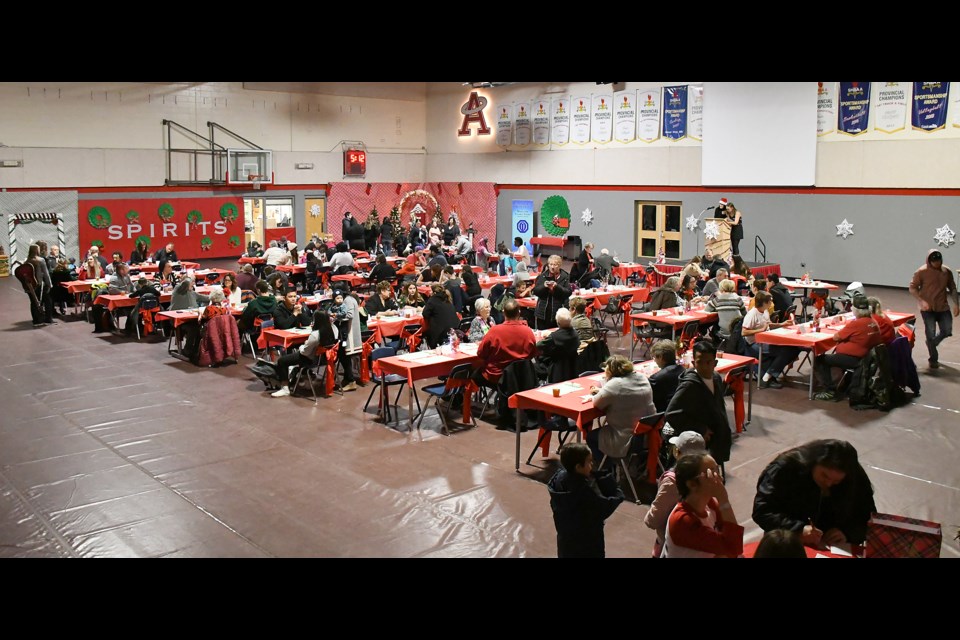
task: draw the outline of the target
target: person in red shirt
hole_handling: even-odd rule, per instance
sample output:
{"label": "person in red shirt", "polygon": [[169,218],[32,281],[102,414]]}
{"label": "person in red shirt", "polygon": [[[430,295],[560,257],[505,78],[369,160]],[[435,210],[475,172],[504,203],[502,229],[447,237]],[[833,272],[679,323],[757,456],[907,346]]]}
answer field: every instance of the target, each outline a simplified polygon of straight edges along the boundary
{"label": "person in red shirt", "polygon": [[676,464],[676,484],[681,500],[669,515],[661,558],[689,558],[736,557],[742,554],[744,528],[738,524],[716,461],[709,454],[689,454],[681,457]]}
{"label": "person in red shirt", "polygon": [[815,395],[817,400],[835,400],[837,396],[835,383],[832,376],[832,368],[854,369],[859,366],[861,359],[875,346],[882,343],[881,331],[877,321],[872,318],[869,304],[865,296],[858,294],[853,298],[853,309],[855,318],[834,334],[834,340],[839,343],[833,352],[817,357],[815,373],[825,390]]}
{"label": "person in red shirt", "polygon": [[532,358],[536,353],[536,343],[533,332],[520,318],[520,308],[518,303],[512,299],[506,301],[503,306],[504,322],[491,328],[479,344],[477,354],[482,362],[473,375],[477,383],[496,384],[505,368],[514,361]]}
{"label": "person in red shirt", "polygon": [[892,322],[883,312],[881,302],[878,298],[872,297],[867,298],[871,313],[872,319],[877,322],[880,332],[882,344],[890,344],[897,336],[896,330]]}

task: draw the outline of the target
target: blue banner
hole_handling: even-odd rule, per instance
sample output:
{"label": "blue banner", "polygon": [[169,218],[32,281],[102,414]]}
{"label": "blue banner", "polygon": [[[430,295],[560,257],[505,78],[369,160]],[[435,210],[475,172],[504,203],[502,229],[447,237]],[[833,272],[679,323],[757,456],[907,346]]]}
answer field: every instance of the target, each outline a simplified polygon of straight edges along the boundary
{"label": "blue banner", "polygon": [[932,131],[941,129],[945,126],[950,82],[913,82],[913,91],[912,127],[917,130]]}
{"label": "blue banner", "polygon": [[687,100],[688,90],[687,86],[676,86],[674,87],[664,87],[662,104],[663,114],[663,137],[674,140],[683,139],[687,134]]}
{"label": "blue banner", "polygon": [[530,254],[534,255],[532,243],[530,243],[533,233],[533,225],[534,201],[530,200],[512,200],[512,224],[510,237],[507,243],[508,247],[513,251],[513,239],[519,236],[523,240]]}
{"label": "blue banner", "polygon": [[868,131],[868,127],[870,100],[870,82],[840,82],[839,99],[839,112],[838,131],[850,135],[858,135]]}

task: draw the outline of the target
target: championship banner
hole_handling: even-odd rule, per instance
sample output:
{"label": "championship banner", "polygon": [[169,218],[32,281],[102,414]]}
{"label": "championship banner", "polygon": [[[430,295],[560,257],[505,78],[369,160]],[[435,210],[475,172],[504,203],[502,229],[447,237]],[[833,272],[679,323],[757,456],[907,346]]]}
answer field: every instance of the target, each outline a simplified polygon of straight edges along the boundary
{"label": "championship banner", "polygon": [[575,96],[571,98],[571,103],[573,110],[570,137],[571,142],[579,144],[587,144],[590,140],[590,131],[591,117],[590,113],[591,103],[591,97],[588,95],[579,97]]}
{"label": "championship banner", "polygon": [[689,113],[688,121],[689,133],[690,138],[695,140],[702,141],[703,119],[703,87],[691,85],[688,89]]}
{"label": "championship banner", "polygon": [[913,129],[930,132],[942,129],[945,125],[949,91],[949,82],[913,82],[913,98],[912,125]]}
{"label": "championship banner", "polygon": [[495,141],[497,146],[506,147],[511,145],[513,134],[513,108],[512,104],[498,106],[496,112],[497,116],[496,125],[496,137]]}
{"label": "championship banner", "polygon": [[548,145],[550,140],[550,97],[542,97],[530,104],[533,110],[533,144],[538,147],[543,147]]}
{"label": "championship banner", "polygon": [[568,96],[562,97],[554,97],[551,104],[551,133],[550,138],[553,144],[562,146],[568,143],[570,139],[570,100]]}
{"label": "championship banner", "polygon": [[530,241],[533,234],[533,225],[534,201],[530,200],[512,200],[512,216],[511,239],[510,246],[513,247],[512,239],[519,236],[523,241],[531,255],[535,253]]}
{"label": "championship banner", "polygon": [[635,139],[636,127],[636,91],[620,91],[615,93],[613,98],[615,107],[614,126],[614,139],[622,143],[627,143],[631,142]]}
{"label": "championship banner", "polygon": [[648,143],[658,140],[660,136],[660,121],[661,89],[642,90],[637,93],[638,112],[637,131],[637,138]]}
{"label": "championship banner", "polygon": [[518,102],[514,104],[514,109],[515,116],[514,120],[515,136],[515,144],[518,146],[526,146],[530,144],[532,128],[530,106],[530,102]]}
{"label": "championship banner", "polygon": [[593,94],[592,99],[592,139],[594,143],[605,144],[610,142],[612,138],[613,108],[612,107],[613,96],[610,94]]}
{"label": "championship banner", "polygon": [[[79,205],[79,245],[83,254],[92,244],[98,244],[101,255],[109,257],[113,251],[120,251],[126,259],[139,241],[145,242],[151,254],[170,243],[174,244],[176,253],[180,259],[226,257],[239,256],[244,250],[244,205],[241,197],[171,198],[158,199],[80,200]],[[295,238],[296,230],[292,225],[286,234],[291,238]]]}
{"label": "championship banner", "polygon": [[823,136],[832,133],[836,130],[837,115],[836,102],[836,82],[818,82],[817,123],[817,136]]}
{"label": "championship banner", "polygon": [[840,82],[839,97],[839,120],[838,129],[840,133],[851,135],[858,135],[868,132],[870,97],[870,82]]}
{"label": "championship banner", "polygon": [[903,130],[905,127],[907,108],[906,92],[908,83],[900,82],[886,82],[876,85],[876,103],[874,109],[874,129],[888,134]]}
{"label": "championship banner", "polygon": [[663,136],[668,139],[676,141],[685,138],[687,134],[687,86],[663,87]]}

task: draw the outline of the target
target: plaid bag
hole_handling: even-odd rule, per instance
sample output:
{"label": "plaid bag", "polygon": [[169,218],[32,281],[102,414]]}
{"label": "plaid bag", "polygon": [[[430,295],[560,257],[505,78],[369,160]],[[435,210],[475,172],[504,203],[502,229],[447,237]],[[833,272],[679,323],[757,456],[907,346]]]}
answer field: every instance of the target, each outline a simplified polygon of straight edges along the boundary
{"label": "plaid bag", "polygon": [[871,517],[867,525],[865,557],[892,558],[939,558],[942,538],[941,525],[937,523],[895,515],[875,513]]}

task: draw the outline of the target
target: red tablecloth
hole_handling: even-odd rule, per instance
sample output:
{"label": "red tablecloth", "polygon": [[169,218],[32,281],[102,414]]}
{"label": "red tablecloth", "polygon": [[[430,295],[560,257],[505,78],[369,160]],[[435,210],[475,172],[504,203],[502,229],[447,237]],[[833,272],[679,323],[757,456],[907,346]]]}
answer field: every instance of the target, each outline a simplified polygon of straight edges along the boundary
{"label": "red tablecloth", "polygon": [[311,333],[307,331],[300,332],[296,331],[276,329],[270,329],[265,329],[261,332],[263,340],[267,347],[278,346],[286,350],[291,347],[305,343]]}
{"label": "red tablecloth", "polygon": [[[137,265],[130,265],[130,269],[138,269],[143,272],[154,272],[158,271],[158,263],[155,262],[151,263],[145,263]],[[185,261],[181,261],[178,263],[170,263],[174,265],[179,264],[183,270],[194,269],[199,269],[200,265],[199,263]]]}
{"label": "red tablecloth", "polygon": [[370,283],[368,279],[356,274],[345,274],[341,275],[332,276],[331,280],[335,282],[338,281],[342,281],[349,282],[353,288],[360,287]]}
{"label": "red tablecloth", "polygon": [[[833,553],[828,550],[820,550],[808,546],[804,546],[804,551],[807,558],[815,558],[820,557],[831,558],[835,559],[840,558],[863,557],[863,548],[858,545],[853,545],[851,549],[854,555],[850,556]],[[743,558],[753,558],[759,545],[759,541],[743,545]]]}
{"label": "red tablecloth", "polygon": [[418,313],[412,317],[389,317],[377,319],[375,318],[368,320],[367,329],[375,332],[375,340],[382,345],[385,341],[385,337],[400,336],[403,327],[409,324],[422,324],[422,314]]}
{"label": "red tablecloth", "polygon": [[261,265],[266,263],[265,258],[261,257],[241,257],[238,261],[239,264],[248,264]]}
{"label": "red tablecloth", "polygon": [[566,237],[548,237],[538,236],[530,239],[530,243],[533,245],[550,246],[563,247],[566,241]]}
{"label": "red tablecloth", "polygon": [[294,274],[300,274],[305,273],[306,265],[297,264],[295,265],[278,265],[276,269],[278,271]]}

